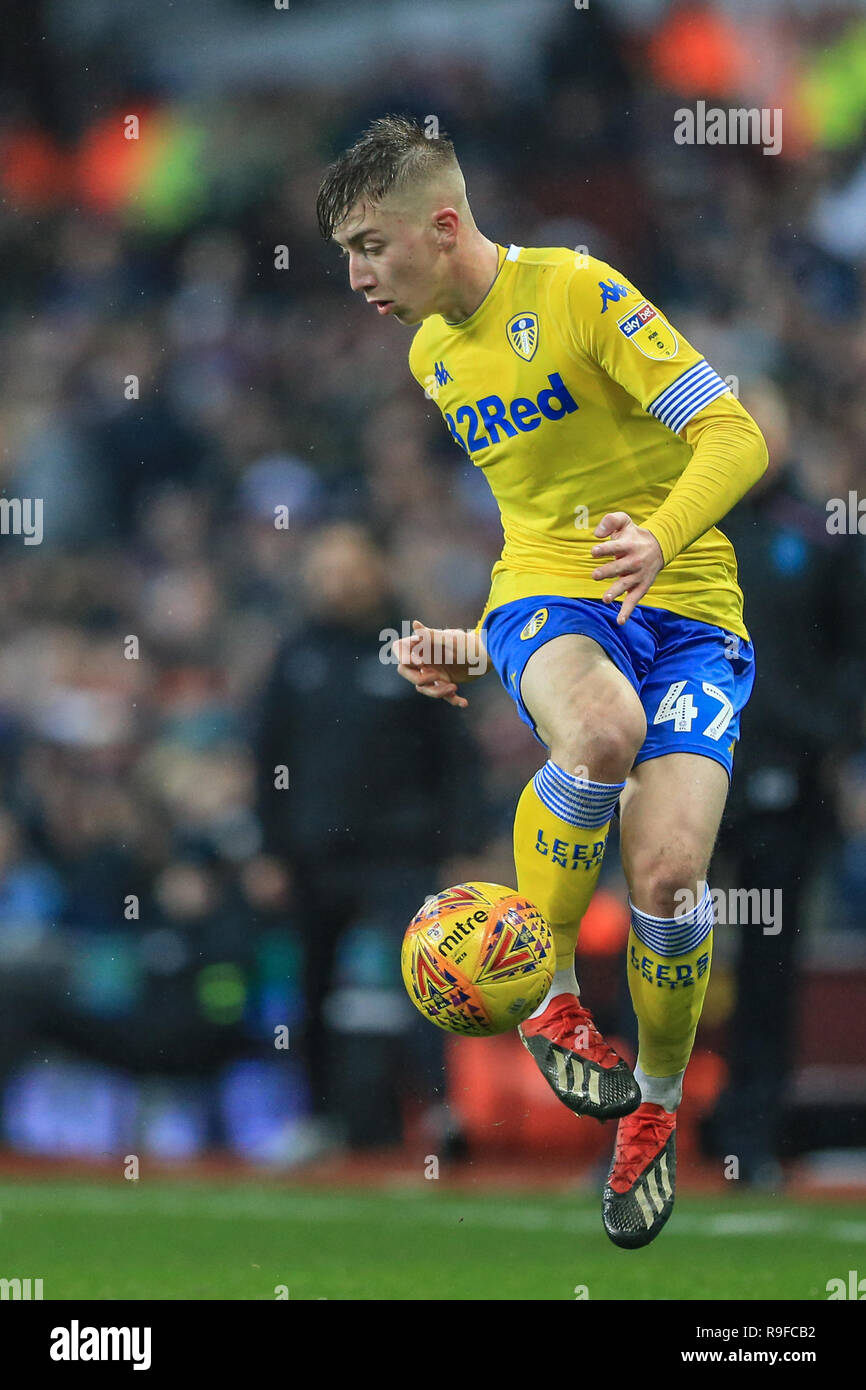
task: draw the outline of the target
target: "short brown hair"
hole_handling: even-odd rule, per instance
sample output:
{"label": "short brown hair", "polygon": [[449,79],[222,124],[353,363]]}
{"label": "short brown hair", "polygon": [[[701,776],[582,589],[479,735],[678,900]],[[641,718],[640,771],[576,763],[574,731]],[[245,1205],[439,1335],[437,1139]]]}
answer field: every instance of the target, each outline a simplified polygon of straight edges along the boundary
{"label": "short brown hair", "polygon": [[457,164],[453,143],[443,131],[429,139],[417,119],[403,115],[389,114],[372,122],[355,144],[341,154],[325,172],[317,198],[317,213],[319,228],[323,238],[329,239],[357,201],[362,198],[374,203],[380,203],[390,191],[401,189],[441,169],[452,168]]}

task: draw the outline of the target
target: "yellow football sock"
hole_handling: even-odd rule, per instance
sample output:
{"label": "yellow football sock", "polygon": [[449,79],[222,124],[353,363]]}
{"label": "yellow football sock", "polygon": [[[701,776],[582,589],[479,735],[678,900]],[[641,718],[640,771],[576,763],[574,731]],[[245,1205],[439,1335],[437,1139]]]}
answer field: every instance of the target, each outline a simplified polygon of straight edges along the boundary
{"label": "yellow football sock", "polygon": [[628,947],[628,976],[631,998],[638,1021],[639,1052],[635,1074],[641,1087],[643,1100],[661,1104],[673,1111],[681,1100],[682,1078],[691,1053],[709,979],[712,953],[713,904],[709,888],[705,885],[704,897],[690,913],[666,920],[640,911],[631,903],[631,924]]}
{"label": "yellow football sock", "polygon": [[549,760],[526,786],[518,802],[514,824],[514,852],[519,892],[531,900],[549,923],[554,936],[557,969],[572,969],[580,922],[595,889],[603,857],[611,817],[625,783],[607,784],[574,777]]}

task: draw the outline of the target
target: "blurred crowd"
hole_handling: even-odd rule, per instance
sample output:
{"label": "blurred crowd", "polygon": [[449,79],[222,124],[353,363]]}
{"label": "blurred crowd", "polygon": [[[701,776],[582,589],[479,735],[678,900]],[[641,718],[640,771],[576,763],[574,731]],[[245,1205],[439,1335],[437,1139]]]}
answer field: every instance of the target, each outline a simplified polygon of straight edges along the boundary
{"label": "blurred crowd", "polygon": [[[866,493],[866,125],[854,123],[847,139],[801,138],[776,158],[754,147],[676,147],[672,110],[695,99],[742,105],[741,92],[722,63],[695,83],[653,31],[619,30],[612,5],[557,19],[543,45],[541,95],[504,86],[456,45],[448,64],[415,54],[323,89],[235,84],[217,99],[143,84],[129,44],[39,104],[46,73],[35,60],[7,75],[0,120],[0,249],[5,267],[0,338],[0,496],[44,499],[42,544],[0,535],[0,1073],[5,1141],[29,1150],[109,1150],[141,1097],[155,1150],[177,1155],[219,1145],[288,1162],[323,1143],[323,1126],[353,1146],[397,1140],[413,1104],[435,1135],[459,1142],[448,1109],[440,1041],[404,998],[397,968],[401,931],[427,893],[467,876],[513,882],[509,839],[514,802],[541,755],[492,677],[472,686],[467,713],[419,700],[383,659],[383,633],[417,617],[437,626],[474,626],[501,539],[493,501],[408,373],[409,331],[381,320],[348,290],[344,264],[315,228],[315,194],[324,166],[376,116],[391,110],[436,116],[457,145],[478,227],[501,244],[584,246],[626,273],[735,386],[769,437],[773,470],[733,520],[759,669],[754,708],[744,719],[728,852],[735,863],[770,814],[780,844],[801,833],[810,851],[791,871],[825,886],[808,929],[862,940],[866,902],[866,706],[863,693],[865,540],[827,532],[827,501]],[[785,40],[805,58],[864,44],[864,20],[842,6],[818,29],[807,17],[790,18]],[[122,137],[127,113],[140,116],[138,144]],[[605,880],[621,891],[613,844]]]}

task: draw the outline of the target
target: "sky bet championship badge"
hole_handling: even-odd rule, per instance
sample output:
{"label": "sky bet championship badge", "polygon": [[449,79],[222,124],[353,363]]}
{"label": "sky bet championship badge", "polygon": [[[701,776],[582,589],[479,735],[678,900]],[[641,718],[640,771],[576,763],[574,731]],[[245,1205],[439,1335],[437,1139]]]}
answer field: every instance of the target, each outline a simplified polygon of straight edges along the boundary
{"label": "sky bet championship badge", "polygon": [[506,327],[506,331],[508,339],[515,352],[526,361],[531,360],[536,351],[538,343],[538,321],[535,313],[525,312],[512,317]]}
{"label": "sky bet championship badge", "polygon": [[663,360],[673,357],[678,349],[678,339],[672,328],[657,310],[644,300],[616,322],[621,333],[625,336],[647,357],[656,360]]}
{"label": "sky bet championship badge", "polygon": [[548,612],[547,608],[541,608],[534,613],[532,617],[523,628],[520,634],[520,640],[525,640],[534,637],[545,623],[548,617]]}

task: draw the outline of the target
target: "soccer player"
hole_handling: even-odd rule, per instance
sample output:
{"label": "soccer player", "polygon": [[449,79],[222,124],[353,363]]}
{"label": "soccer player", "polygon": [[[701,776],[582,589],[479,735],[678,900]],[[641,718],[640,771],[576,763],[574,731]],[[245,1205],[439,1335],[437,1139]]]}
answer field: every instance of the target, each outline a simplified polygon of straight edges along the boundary
{"label": "soccer player", "polygon": [[[674,1201],[676,1112],[710,973],[714,911],[706,877],[727,794],[741,713],[753,686],[754,664],[732,546],[714,526],[768,466],[764,437],[722,378],[619,270],[573,249],[508,247],[485,238],[474,222],[453,144],[443,133],[431,140],[411,117],[389,115],[375,121],[326,171],[316,201],[320,229],[348,258],[349,283],[378,313],[419,328],[409,347],[409,367],[472,464],[483,469],[500,509],[505,541],[485,609],[474,633],[414,625],[414,635],[396,643],[400,674],[427,696],[466,707],[458,688],[492,662],[522,718],[550,755],[519,797],[513,829],[518,888],[540,908],[555,934],[556,971],[549,995],[520,1029],[521,1038],[557,1097],[576,1114],[618,1119],[615,1149],[601,1204],[605,1229],[615,1244],[629,1249],[650,1243],[668,1220]],[[640,1037],[635,1073],[603,1040],[581,998],[574,964],[579,927],[597,882],[610,823],[617,809],[631,914],[626,969]]]}

